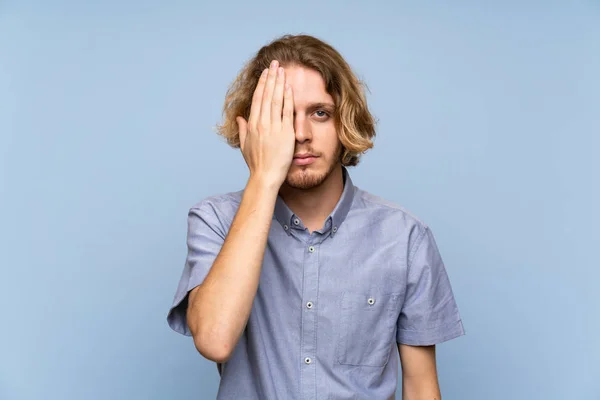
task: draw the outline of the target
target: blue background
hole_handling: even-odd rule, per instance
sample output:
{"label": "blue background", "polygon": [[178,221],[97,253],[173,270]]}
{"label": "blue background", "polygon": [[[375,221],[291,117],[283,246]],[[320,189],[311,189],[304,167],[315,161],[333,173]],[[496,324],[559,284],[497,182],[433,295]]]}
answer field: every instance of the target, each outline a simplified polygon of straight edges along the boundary
{"label": "blue background", "polygon": [[226,88],[243,64],[261,46],[283,33],[309,33],[325,39],[339,50],[369,86],[369,104],[379,121],[376,145],[351,172],[356,185],[406,207],[432,227],[449,272],[468,335],[438,346],[441,391],[446,400],[600,400],[600,265],[597,254],[600,243],[600,4],[594,1],[367,2],[147,2],[4,1],[0,3],[0,295],[0,399],[17,400],[43,399],[214,399],[218,388],[217,368],[196,353],[191,340],[169,330],[165,320],[185,260],[187,208],[206,196],[242,188],[248,173],[241,156],[214,133]]}

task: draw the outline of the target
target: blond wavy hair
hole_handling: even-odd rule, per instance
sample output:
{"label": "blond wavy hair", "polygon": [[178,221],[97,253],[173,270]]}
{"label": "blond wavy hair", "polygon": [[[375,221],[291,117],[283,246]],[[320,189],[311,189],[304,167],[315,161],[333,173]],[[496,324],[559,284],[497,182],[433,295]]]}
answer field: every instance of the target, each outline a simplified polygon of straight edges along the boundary
{"label": "blond wavy hair", "polygon": [[365,93],[366,85],[359,80],[341,54],[330,45],[312,35],[283,35],[260,49],[255,56],[248,61],[228,88],[223,108],[223,123],[216,126],[217,133],[225,138],[228,144],[236,149],[240,147],[239,133],[236,117],[241,116],[248,120],[251,107],[252,97],[262,71],[269,67],[271,60],[278,60],[282,66],[299,66],[315,70],[324,78],[326,91],[333,97],[336,109],[334,114],[337,133],[342,147],[340,161],[343,166],[354,166],[358,164],[361,154],[372,148],[376,122],[367,105]]}

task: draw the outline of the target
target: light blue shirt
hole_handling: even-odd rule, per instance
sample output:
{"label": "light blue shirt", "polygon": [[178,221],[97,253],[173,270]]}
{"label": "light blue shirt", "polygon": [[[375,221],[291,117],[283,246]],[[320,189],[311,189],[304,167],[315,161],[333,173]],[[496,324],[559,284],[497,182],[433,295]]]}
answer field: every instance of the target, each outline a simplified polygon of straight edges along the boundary
{"label": "light blue shirt", "polygon": [[[398,382],[397,342],[412,345],[432,345],[455,338],[465,333],[446,270],[430,228],[403,207],[386,201],[355,186],[344,167],[344,189],[341,198],[321,229],[310,234],[301,221],[278,196],[270,230],[257,292],[245,331],[227,362],[218,366],[221,378],[217,400],[255,399],[260,400],[393,399]],[[204,199],[189,210],[187,239],[188,251],[184,269],[167,319],[172,330],[190,336],[186,320],[187,293],[204,280],[223,243],[241,200],[243,190]]]}

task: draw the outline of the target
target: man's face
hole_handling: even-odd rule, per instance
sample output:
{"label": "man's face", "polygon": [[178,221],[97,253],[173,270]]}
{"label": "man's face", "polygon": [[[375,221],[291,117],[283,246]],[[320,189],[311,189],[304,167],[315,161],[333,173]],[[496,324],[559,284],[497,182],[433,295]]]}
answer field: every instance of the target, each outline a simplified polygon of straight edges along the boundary
{"label": "man's face", "polygon": [[335,108],[333,98],[326,92],[324,80],[319,73],[311,69],[295,66],[285,67],[286,82],[290,84],[293,90],[295,119],[294,124],[296,143],[294,157],[285,181],[288,186],[298,189],[309,189],[317,186],[324,182],[338,164],[342,148],[335,127],[334,112]]}

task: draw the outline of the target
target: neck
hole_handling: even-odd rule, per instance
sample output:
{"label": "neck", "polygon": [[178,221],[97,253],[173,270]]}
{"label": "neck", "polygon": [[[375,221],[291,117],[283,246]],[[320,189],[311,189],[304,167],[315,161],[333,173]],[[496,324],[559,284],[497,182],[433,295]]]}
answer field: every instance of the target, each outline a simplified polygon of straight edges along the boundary
{"label": "neck", "polygon": [[290,209],[293,212],[301,219],[310,232],[323,228],[326,219],[335,208],[342,194],[344,187],[342,166],[338,165],[320,185],[310,189],[299,189],[293,188],[286,184],[283,184],[279,193],[282,199]]}

